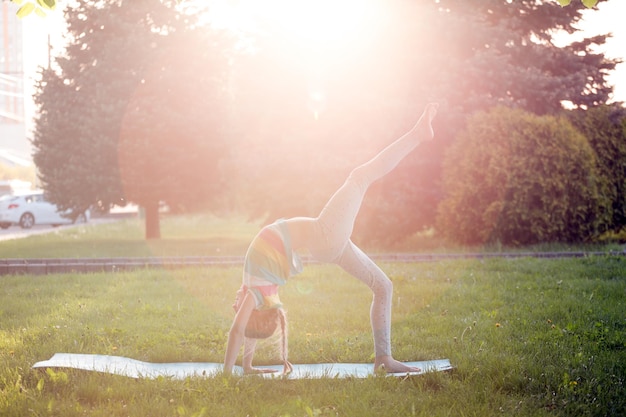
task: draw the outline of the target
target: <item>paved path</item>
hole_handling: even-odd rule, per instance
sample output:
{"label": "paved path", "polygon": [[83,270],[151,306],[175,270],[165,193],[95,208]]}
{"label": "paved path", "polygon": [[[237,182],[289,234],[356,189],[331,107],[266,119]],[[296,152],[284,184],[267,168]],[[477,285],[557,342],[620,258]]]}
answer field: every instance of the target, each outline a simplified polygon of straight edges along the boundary
{"label": "paved path", "polygon": [[31,236],[55,232],[60,230],[77,227],[85,225],[106,223],[116,221],[116,218],[111,218],[99,217],[90,219],[88,223],[78,224],[61,225],[56,227],[49,225],[35,225],[30,229],[23,229],[18,225],[14,225],[6,229],[0,229],[0,241],[10,240],[24,238]]}

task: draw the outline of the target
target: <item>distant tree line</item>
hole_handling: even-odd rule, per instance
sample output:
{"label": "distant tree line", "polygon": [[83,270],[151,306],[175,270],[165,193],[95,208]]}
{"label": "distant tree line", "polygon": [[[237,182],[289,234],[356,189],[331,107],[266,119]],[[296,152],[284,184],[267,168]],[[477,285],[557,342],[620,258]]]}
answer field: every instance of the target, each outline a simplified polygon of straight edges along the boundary
{"label": "distant tree line", "polygon": [[[355,239],[392,243],[430,227],[455,242],[521,244],[549,241],[585,241],[624,227],[625,151],[623,107],[609,104],[612,88],[605,79],[618,62],[595,51],[594,46],[604,44],[606,35],[584,39],[559,48],[552,43],[552,32],[559,27],[572,34],[585,6],[579,2],[562,9],[557,2],[497,0],[391,2],[394,25],[377,28],[376,36],[361,47],[335,45],[331,52],[337,57],[312,73],[311,56],[285,34],[271,28],[252,36],[211,29],[200,21],[200,11],[179,9],[158,0],[84,1],[67,8],[69,48],[43,71],[36,99],[40,109],[35,135],[35,158],[43,184],[55,202],[67,208],[81,209],[95,204],[107,209],[111,204],[134,202],[146,207],[147,238],[159,237],[157,207],[161,201],[178,211],[206,210],[246,213],[253,218],[271,219],[296,215],[315,215],[351,169],[407,130],[430,100],[442,103],[435,125],[437,140],[421,147],[387,177],[372,186],[358,220]],[[564,111],[563,102],[577,110]]]}

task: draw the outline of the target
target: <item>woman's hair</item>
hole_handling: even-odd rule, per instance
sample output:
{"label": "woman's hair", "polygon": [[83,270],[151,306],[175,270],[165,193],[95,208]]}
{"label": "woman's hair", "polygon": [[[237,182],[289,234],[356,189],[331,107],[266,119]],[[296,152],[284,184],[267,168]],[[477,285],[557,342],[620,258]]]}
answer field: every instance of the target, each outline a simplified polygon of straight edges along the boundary
{"label": "woman's hair", "polygon": [[279,325],[281,329],[280,346],[281,355],[283,362],[287,363],[288,350],[287,333],[287,324],[285,311],[281,308],[271,308],[273,309],[261,310],[253,310],[245,329],[245,337],[255,339],[266,339],[270,337],[275,333],[276,329]]}
{"label": "woman's hair", "polygon": [[258,310],[253,310],[245,329],[245,337],[255,339],[266,339],[273,335],[278,325],[279,318],[278,317],[279,313],[278,312],[279,309],[273,308],[274,309]]}

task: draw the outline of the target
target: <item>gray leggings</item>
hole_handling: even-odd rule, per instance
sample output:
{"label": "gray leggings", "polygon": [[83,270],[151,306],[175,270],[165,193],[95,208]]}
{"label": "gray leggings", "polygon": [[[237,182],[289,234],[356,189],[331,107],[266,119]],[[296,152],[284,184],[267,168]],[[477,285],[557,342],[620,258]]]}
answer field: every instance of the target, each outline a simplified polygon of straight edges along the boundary
{"label": "gray leggings", "polygon": [[314,222],[312,239],[307,246],[313,257],[318,261],[336,263],[346,271],[366,284],[373,291],[373,299],[370,314],[375,346],[376,356],[391,355],[391,311],[393,288],[392,283],[383,271],[360,249],[350,240],[355,220],[361,206],[365,194],[371,183],[385,175],[396,167],[398,163],[418,145],[418,136],[410,132],[382,150],[379,154],[369,161],[353,170],[342,186],[335,192]]}

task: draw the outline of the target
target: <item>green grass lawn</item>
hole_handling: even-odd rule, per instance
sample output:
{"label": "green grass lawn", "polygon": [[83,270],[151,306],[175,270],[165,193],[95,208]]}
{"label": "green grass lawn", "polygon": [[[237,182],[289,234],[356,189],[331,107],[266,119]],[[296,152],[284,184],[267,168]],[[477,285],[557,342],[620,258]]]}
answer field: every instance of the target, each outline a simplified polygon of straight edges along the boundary
{"label": "green grass lawn", "polygon": [[[149,361],[167,362],[180,361],[221,362],[233,313],[231,305],[242,274],[239,268],[219,267],[174,270],[149,270],[103,274],[0,277],[0,416],[267,416],[590,416],[623,415],[626,408],[626,307],[626,259],[606,256],[579,259],[462,260],[413,264],[382,264],[395,287],[392,336],[394,355],[402,361],[449,358],[456,370],[406,379],[378,377],[365,379],[287,380],[217,376],[208,378],[136,380],[117,376],[68,369],[34,370],[30,366],[59,352],[109,354]],[[282,297],[290,323],[290,358],[294,363],[321,362],[372,362],[373,345],[368,318],[370,295],[366,287],[333,266],[310,266],[283,288]],[[279,360],[274,344],[262,343],[257,363],[275,363]]]}

